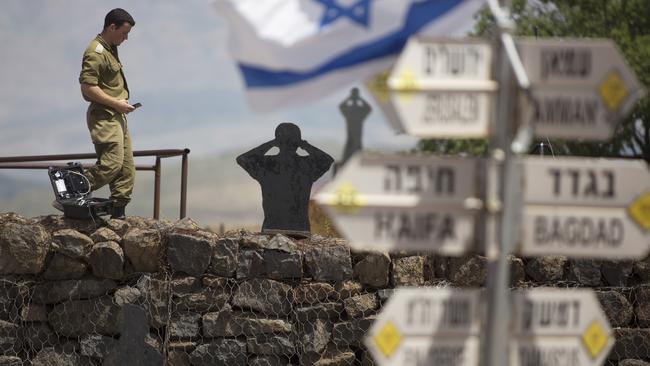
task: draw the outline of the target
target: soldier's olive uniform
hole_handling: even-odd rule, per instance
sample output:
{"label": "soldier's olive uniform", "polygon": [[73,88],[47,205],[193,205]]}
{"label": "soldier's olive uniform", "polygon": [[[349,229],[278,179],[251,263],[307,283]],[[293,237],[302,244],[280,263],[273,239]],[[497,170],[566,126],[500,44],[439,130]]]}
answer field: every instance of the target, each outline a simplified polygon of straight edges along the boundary
{"label": "soldier's olive uniform", "polygon": [[[111,198],[116,199],[116,206],[124,206],[129,203],[133,190],[135,174],[131,140],[128,131],[126,115],[115,111],[111,108],[91,101],[87,111],[87,123],[98,158],[97,164],[86,171],[86,175],[90,181],[93,191],[109,183]],[[79,82],[85,84],[96,85],[107,94],[117,99],[128,99],[129,95],[128,87],[117,52],[117,48],[109,45],[98,35],[89,45],[84,53]]]}

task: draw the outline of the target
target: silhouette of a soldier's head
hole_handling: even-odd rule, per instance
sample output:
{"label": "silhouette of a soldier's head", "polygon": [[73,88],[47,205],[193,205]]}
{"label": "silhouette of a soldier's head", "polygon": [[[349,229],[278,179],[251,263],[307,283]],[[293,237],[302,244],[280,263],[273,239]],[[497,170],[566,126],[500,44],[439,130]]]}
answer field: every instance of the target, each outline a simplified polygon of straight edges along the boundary
{"label": "silhouette of a soldier's head", "polygon": [[298,126],[292,123],[286,122],[280,124],[276,127],[275,134],[275,140],[279,149],[281,154],[294,153],[300,145],[302,140],[301,137],[301,132]]}

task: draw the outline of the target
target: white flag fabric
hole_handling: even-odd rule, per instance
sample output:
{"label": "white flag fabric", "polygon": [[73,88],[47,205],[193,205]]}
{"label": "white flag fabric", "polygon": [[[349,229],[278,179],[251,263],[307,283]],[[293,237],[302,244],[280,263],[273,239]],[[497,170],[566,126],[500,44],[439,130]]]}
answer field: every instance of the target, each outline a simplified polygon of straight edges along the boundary
{"label": "white flag fabric", "polygon": [[243,78],[251,107],[257,111],[267,111],[283,107],[302,104],[316,100],[356,81],[362,81],[375,73],[390,67],[410,36],[417,34],[444,36],[459,35],[458,31],[466,31],[473,22],[473,16],[486,0],[216,0],[217,10],[230,22],[230,51],[237,63]]}

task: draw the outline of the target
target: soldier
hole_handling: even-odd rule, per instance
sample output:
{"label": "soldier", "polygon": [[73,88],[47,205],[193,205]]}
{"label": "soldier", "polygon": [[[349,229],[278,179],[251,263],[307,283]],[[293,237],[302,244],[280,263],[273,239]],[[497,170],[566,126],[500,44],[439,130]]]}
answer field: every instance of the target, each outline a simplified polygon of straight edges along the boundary
{"label": "soldier", "polygon": [[[262,228],[262,233],[273,234],[281,233],[297,237],[308,237],[310,233],[310,226],[308,214],[309,201],[312,184],[329,169],[333,161],[331,156],[301,139],[301,131],[297,125],[290,123],[280,123],[275,130],[275,139],[267,142],[237,157],[236,161],[254,179],[260,183],[263,198],[264,222]],[[264,155],[273,147],[279,148],[279,153],[275,155]],[[296,153],[298,148],[305,150],[309,155],[301,156]]]}
{"label": "soldier", "polygon": [[110,186],[111,197],[115,202],[112,218],[125,219],[125,206],[130,202],[134,184],[135,170],[131,141],[128,130],[126,115],[136,108],[129,103],[129,90],[118,54],[117,47],[126,40],[135,22],[131,15],[125,10],[117,8],[112,10],[106,15],[102,32],[90,42],[83,55],[82,69],[79,78],[81,92],[84,99],[90,103],[87,112],[87,124],[98,159],[96,164],[85,172],[93,191],[107,184]]}

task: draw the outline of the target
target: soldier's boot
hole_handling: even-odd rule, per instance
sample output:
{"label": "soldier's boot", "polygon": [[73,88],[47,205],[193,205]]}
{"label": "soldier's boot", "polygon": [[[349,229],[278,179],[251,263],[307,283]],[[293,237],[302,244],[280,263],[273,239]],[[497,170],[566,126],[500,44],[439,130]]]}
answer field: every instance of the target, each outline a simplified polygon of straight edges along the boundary
{"label": "soldier's boot", "polygon": [[118,219],[122,220],[126,219],[125,210],[125,206],[114,206],[113,209],[111,217],[111,219]]}

